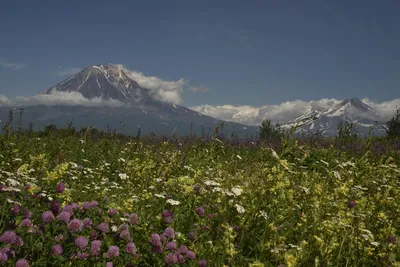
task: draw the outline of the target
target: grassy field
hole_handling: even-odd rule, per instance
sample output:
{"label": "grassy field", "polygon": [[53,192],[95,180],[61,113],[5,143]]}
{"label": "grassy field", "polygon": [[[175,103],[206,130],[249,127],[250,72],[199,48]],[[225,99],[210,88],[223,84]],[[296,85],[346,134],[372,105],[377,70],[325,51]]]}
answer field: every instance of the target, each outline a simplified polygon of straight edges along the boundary
{"label": "grassy field", "polygon": [[40,133],[25,133],[6,136],[0,134],[0,265],[11,266],[96,266],[168,266],[176,264],[189,266],[400,266],[400,250],[397,239],[400,234],[400,150],[396,145],[370,139],[351,144],[323,141],[299,142],[293,139],[266,143],[248,140],[225,140],[214,137],[200,138],[155,137],[131,138],[108,134],[94,135],[87,132],[49,131]]}

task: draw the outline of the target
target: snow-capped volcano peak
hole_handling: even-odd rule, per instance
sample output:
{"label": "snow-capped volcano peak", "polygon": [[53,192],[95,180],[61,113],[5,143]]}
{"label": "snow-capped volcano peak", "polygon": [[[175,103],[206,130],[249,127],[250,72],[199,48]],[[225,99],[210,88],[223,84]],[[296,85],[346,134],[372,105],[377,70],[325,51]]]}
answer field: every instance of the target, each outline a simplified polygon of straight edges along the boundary
{"label": "snow-capped volcano peak", "polygon": [[303,114],[295,119],[287,123],[282,125],[282,129],[289,129],[294,126],[299,126],[296,132],[298,133],[302,133],[318,131],[326,135],[332,135],[336,134],[338,124],[343,121],[355,124],[358,127],[364,132],[368,132],[370,126],[374,126],[374,122],[368,116],[372,110],[372,108],[358,98],[349,98],[351,99],[346,99],[332,107],[321,111],[309,109]]}
{"label": "snow-capped volcano peak", "polygon": [[152,100],[148,89],[143,88],[135,81],[128,76],[120,65],[112,64],[101,64],[88,67],[70,77],[45,91],[44,94],[50,94],[54,92],[79,92],[85,97],[90,99],[92,98],[115,99],[124,102],[142,102],[148,100]]}
{"label": "snow-capped volcano peak", "polygon": [[339,117],[343,116],[348,117],[357,117],[362,114],[366,112],[368,112],[372,110],[372,108],[357,98],[349,98],[351,99],[346,99],[344,100],[340,103],[331,108],[319,112],[321,116],[334,117]]}
{"label": "snow-capped volcano peak", "polygon": [[353,107],[361,111],[366,112],[372,110],[372,108],[362,101],[360,99],[356,98],[349,98],[351,99],[346,99],[341,103],[338,105],[342,107],[342,108],[346,108]]}

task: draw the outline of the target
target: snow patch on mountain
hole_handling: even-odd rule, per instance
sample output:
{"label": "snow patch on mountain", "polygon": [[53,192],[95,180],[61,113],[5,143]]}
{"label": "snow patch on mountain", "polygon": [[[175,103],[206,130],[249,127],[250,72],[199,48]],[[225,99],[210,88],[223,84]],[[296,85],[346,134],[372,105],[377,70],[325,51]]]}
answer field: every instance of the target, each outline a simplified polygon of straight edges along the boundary
{"label": "snow patch on mountain", "polygon": [[373,108],[355,97],[350,99],[347,99],[332,107],[321,111],[313,110],[309,110],[295,119],[288,122],[282,125],[281,128],[285,130],[289,130],[293,127],[298,127],[295,132],[297,134],[306,134],[318,132],[326,136],[336,135],[338,126],[342,122],[353,123],[358,131],[362,134],[367,134],[371,127],[375,127],[371,134],[380,135],[384,133],[383,124],[382,122],[376,122],[371,119],[373,115]]}

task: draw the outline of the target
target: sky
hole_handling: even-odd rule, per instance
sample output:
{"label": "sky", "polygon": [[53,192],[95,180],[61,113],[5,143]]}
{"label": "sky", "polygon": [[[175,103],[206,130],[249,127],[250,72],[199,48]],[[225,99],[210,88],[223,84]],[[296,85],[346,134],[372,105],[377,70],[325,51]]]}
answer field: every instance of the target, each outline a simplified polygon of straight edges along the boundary
{"label": "sky", "polygon": [[90,1],[21,1],[2,2],[0,12],[0,95],[9,98],[34,95],[60,82],[79,70],[92,65],[107,63],[121,64],[147,85],[150,81],[156,87],[173,91],[177,97],[171,101],[217,116],[225,112],[245,114],[258,111],[265,106],[278,108],[287,103],[292,103],[316,101],[334,102],[341,99],[356,97],[380,104],[398,99],[400,90],[400,15],[400,1],[345,0],[331,1],[310,0],[298,1],[255,1],[220,0],[216,1]]}

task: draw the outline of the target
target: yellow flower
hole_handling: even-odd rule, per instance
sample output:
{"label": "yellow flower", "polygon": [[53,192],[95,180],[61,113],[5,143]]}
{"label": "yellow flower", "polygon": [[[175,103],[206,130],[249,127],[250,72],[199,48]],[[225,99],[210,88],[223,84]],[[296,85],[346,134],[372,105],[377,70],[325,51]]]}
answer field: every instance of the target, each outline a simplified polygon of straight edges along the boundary
{"label": "yellow flower", "polygon": [[48,181],[53,181],[58,179],[62,177],[67,172],[69,165],[68,163],[61,163],[56,166],[53,171],[49,172],[47,170],[47,175]]}
{"label": "yellow flower", "polygon": [[291,254],[285,254],[285,257],[284,255],[286,262],[287,266],[289,267],[296,266],[297,260],[295,256]]}

